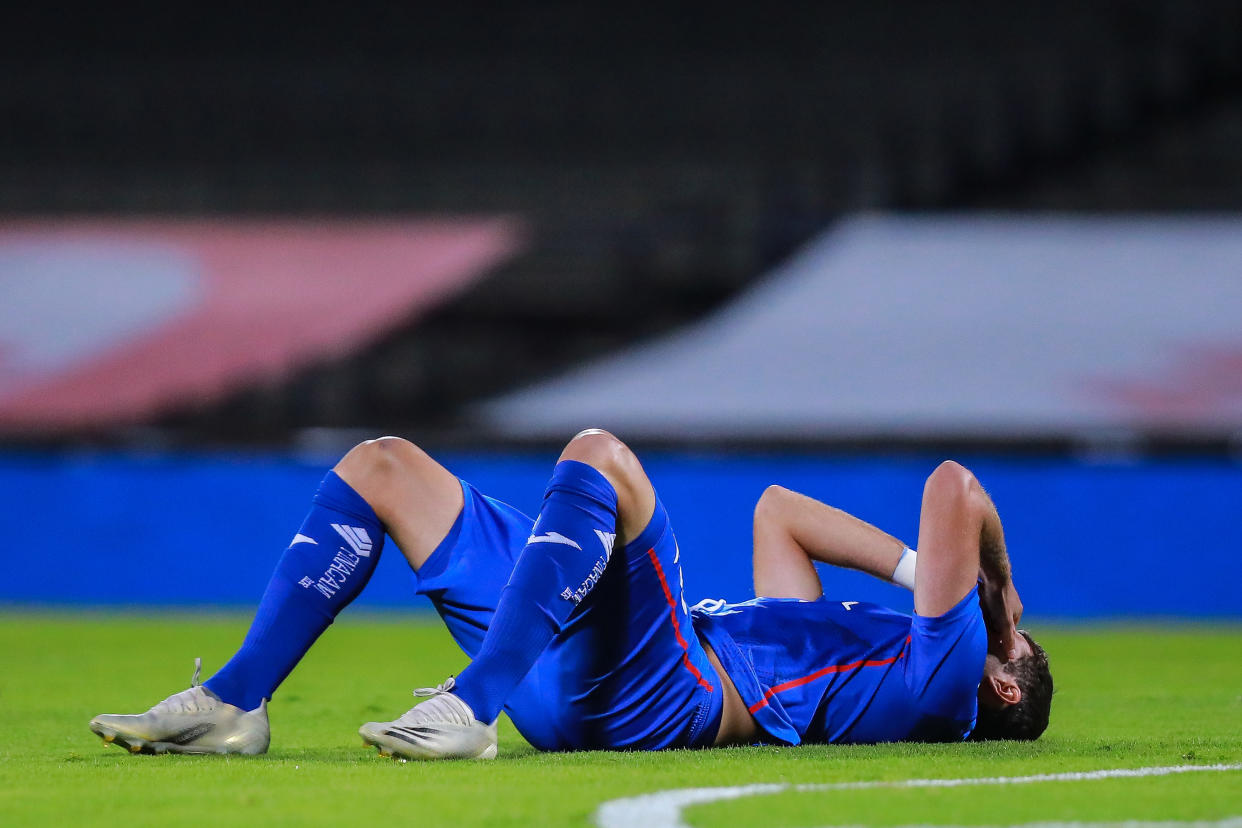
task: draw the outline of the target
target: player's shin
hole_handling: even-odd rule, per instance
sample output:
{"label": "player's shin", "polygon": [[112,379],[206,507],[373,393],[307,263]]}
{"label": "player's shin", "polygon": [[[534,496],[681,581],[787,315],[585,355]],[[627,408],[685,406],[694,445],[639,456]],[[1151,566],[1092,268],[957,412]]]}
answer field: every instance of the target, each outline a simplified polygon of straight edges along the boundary
{"label": "player's shin", "polygon": [[369,579],[381,554],[385,529],[367,502],[333,472],[327,474],[321,484],[305,521],[281,557],[268,584],[240,651],[203,685],[222,700],[245,710],[252,710],[271,695],[338,613],[358,595]]}
{"label": "player's shin", "polygon": [[496,720],[509,694],[516,688],[577,605],[594,587],[611,557],[617,524],[617,497],[615,489],[602,474],[588,464],[567,460],[557,464],[532,533],[499,600],[497,609],[476,658],[457,678],[453,693],[468,704],[480,722]]}

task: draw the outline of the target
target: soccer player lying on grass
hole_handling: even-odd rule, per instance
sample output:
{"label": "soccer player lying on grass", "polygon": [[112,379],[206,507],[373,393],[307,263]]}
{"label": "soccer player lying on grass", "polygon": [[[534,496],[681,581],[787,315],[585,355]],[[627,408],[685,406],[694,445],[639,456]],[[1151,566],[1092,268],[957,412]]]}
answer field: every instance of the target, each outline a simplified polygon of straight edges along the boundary
{"label": "soccer player lying on grass", "polygon": [[[606,431],[588,430],[571,439],[554,470],[536,521],[476,491],[406,440],[385,437],[352,449],[321,483],[308,516],[279,561],[241,649],[207,683],[179,692],[140,715],[100,715],[89,724],[95,733],[134,752],[262,754],[270,743],[266,702],[339,611],[359,594],[376,564],[387,532],[418,574],[418,592],[429,596],[456,641],[473,660],[456,678],[414,694],[429,697],[393,722],[363,724],[363,740],[396,758],[492,758],[497,750],[495,722],[503,708],[526,739],[538,749],[662,749],[737,744],[1037,738],[1047,725],[1052,685],[1045,653],[1017,625],[1022,609],[1011,578],[999,517],[989,497],[968,469],[946,461],[926,479],[916,553],[880,530],[827,505],[773,485],[761,496],[754,514],[754,600],[739,604],[707,601],[689,611],[684,601],[679,554],[667,515],[634,453]],[[914,589],[914,617],[869,604],[824,600],[813,560],[854,568]]]}

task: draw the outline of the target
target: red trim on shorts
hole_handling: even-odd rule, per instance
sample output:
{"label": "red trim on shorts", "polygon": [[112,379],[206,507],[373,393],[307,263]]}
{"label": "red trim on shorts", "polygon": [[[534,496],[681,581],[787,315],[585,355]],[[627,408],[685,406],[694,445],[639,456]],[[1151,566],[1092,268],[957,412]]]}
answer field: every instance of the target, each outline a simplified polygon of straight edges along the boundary
{"label": "red trim on shorts", "polygon": [[683,663],[699,684],[710,692],[715,688],[705,679],[699,669],[694,665],[689,656],[688,649],[688,643],[681,631],[677,611],[677,603],[672,593],[666,578],[661,564],[653,547],[646,552],[652,563],[664,593],[665,599],[670,609],[670,617],[676,639],[683,651]]}
{"label": "red trim on shorts", "polygon": [[771,698],[778,693],[803,685],[829,674],[845,672],[866,667],[874,667],[891,665],[900,659],[906,652],[906,647],[911,641],[912,637],[908,636],[897,656],[878,660],[862,660],[843,665],[834,665],[823,668],[803,677],[784,682],[773,686],[766,691],[763,699],[748,707],[749,712],[753,714],[769,704]]}

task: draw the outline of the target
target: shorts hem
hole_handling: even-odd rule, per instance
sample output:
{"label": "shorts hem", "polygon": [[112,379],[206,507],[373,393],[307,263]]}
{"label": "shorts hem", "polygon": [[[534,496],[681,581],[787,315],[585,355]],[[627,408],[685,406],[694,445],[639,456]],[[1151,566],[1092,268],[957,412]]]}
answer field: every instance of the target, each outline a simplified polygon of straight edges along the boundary
{"label": "shorts hem", "polygon": [[710,678],[711,690],[703,689],[703,696],[691,724],[688,748],[704,748],[713,746],[722,721],[724,689],[722,680],[714,668],[710,668]]}

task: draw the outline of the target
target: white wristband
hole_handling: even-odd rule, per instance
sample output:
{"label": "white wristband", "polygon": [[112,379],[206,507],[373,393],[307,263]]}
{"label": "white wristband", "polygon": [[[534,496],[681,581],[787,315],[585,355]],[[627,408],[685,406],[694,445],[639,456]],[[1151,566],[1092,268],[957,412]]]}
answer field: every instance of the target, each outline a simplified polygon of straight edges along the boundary
{"label": "white wristband", "polygon": [[913,549],[906,547],[891,577],[892,582],[909,590],[913,591],[915,582],[915,574],[917,558],[917,552]]}

